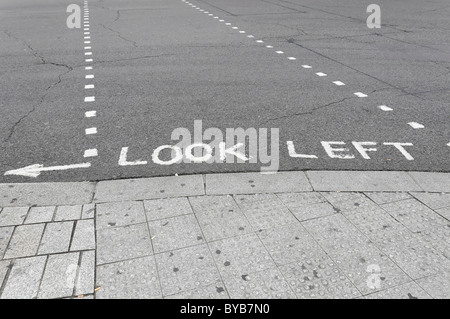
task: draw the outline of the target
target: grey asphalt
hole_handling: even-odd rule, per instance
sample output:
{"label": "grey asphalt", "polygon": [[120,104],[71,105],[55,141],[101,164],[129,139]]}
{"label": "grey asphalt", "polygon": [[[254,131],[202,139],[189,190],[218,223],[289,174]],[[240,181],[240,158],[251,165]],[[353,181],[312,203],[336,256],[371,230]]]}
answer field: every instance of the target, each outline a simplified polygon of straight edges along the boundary
{"label": "grey asphalt", "polygon": [[[52,0],[16,1],[7,0],[0,3],[0,86],[0,146],[0,182],[86,181],[196,173],[259,171],[261,164],[184,164],[163,166],[152,163],[152,151],[160,145],[173,144],[170,133],[180,126],[193,131],[194,120],[202,120],[205,128],[280,128],[280,170],[377,170],[449,172],[450,136],[449,114],[450,26],[448,1],[380,1],[382,25],[380,29],[368,29],[366,8],[373,1],[355,1],[270,0],[226,0],[190,1],[195,5],[226,21],[220,22],[179,0],[149,1],[89,1],[91,41],[95,79],[91,82],[84,79],[86,72],[82,29],[67,29],[66,3]],[[36,164],[55,166],[88,162],[92,164],[91,168],[56,172],[43,172],[38,178],[3,176],[6,171]],[[343,141],[356,158],[347,160],[330,158],[320,143],[324,141]],[[352,145],[351,141],[376,142],[377,152],[369,152],[370,159],[363,159]],[[125,167],[117,165],[122,147],[129,147],[128,160],[146,160],[149,164]],[[293,141],[297,152],[316,155],[318,159],[302,159],[289,157],[285,141]],[[413,143],[407,149],[415,160],[407,160],[395,147],[382,145],[386,142]],[[95,103],[84,103],[84,85],[94,83]],[[84,150],[98,148],[98,157],[83,158]],[[85,136],[84,129],[96,126],[98,134]],[[84,113],[96,107],[96,118],[84,118]],[[408,122],[424,124],[423,129],[413,129]],[[379,105],[392,107],[392,112],[381,112]],[[244,30],[245,34],[226,26],[225,22]],[[367,98],[356,98],[355,91],[368,94]],[[346,86],[336,86],[332,81],[343,81]],[[315,72],[325,72],[327,77],[318,77]],[[303,64],[311,65],[312,69],[301,68]],[[288,56],[297,57],[295,61],[287,60]],[[83,7],[83,1],[73,2]]]}

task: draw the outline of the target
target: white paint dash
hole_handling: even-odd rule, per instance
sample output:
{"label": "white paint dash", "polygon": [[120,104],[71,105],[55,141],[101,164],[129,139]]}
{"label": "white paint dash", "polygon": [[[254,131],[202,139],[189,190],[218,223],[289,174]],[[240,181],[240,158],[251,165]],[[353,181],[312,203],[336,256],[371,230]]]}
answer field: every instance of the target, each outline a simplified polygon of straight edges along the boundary
{"label": "white paint dash", "polygon": [[95,127],[91,127],[93,128],[88,128],[85,130],[85,134],[88,135],[98,134],[97,133],[97,128]]}
{"label": "white paint dash", "polygon": [[368,97],[368,95],[361,92],[355,92],[354,95],[356,95],[356,96],[361,98]]}
{"label": "white paint dash", "polygon": [[86,84],[84,88],[87,89],[94,89],[94,84],[88,84],[87,86]]}
{"label": "white paint dash", "polygon": [[333,81],[334,84],[338,86],[343,86],[346,84],[340,81]]}
{"label": "white paint dash", "polygon": [[383,111],[393,111],[393,109],[385,105],[381,105],[377,107],[379,108]]}
{"label": "white paint dash", "polygon": [[322,72],[319,72],[315,74],[319,76],[322,77],[324,77],[328,75]]}
{"label": "white paint dash", "polygon": [[85,78],[88,79],[93,79],[94,77],[94,75],[86,75]]}
{"label": "white paint dash", "polygon": [[85,117],[87,118],[96,117],[96,111],[89,111],[85,112]]}
{"label": "white paint dash", "polygon": [[307,69],[311,69],[312,67],[313,66],[306,65],[302,65],[303,68]]}
{"label": "white paint dash", "polygon": [[296,60],[296,58],[294,57],[288,57],[289,60]]}
{"label": "white paint dash", "polygon": [[95,96],[88,96],[90,97],[85,97],[84,102],[94,102],[95,100]]}
{"label": "white paint dash", "polygon": [[84,155],[85,159],[87,157],[94,157],[98,156],[98,150],[96,149],[87,149],[89,150],[85,150]]}
{"label": "white paint dash", "polygon": [[407,123],[413,128],[416,129],[420,129],[424,128],[424,125],[421,124],[416,122],[411,122]]}

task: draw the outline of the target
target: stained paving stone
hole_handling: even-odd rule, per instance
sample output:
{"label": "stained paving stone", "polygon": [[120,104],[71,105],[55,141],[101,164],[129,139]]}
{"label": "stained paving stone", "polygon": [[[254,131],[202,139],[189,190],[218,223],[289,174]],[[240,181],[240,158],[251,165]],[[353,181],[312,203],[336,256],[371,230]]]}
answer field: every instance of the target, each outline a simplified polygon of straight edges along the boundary
{"label": "stained paving stone", "polygon": [[193,212],[187,197],[181,197],[177,198],[168,198],[149,200],[144,201],[144,206],[147,219],[149,221],[167,218],[183,215],[192,214]]}
{"label": "stained paving stone", "polygon": [[81,218],[82,205],[76,205],[72,206],[58,206],[55,214],[54,221],[61,221],[76,220]]}
{"label": "stained paving stone", "polygon": [[194,214],[186,215],[159,220],[149,222],[150,233],[155,253],[157,253],[172,250],[189,246],[201,244],[205,242],[201,229]]}
{"label": "stained paving stone", "polygon": [[90,294],[94,293],[95,285],[95,250],[90,250],[81,252],[80,261],[77,277],[75,281],[75,295],[79,295]]}
{"label": "stained paving stone", "polygon": [[318,242],[323,248],[327,248],[332,247],[338,243],[342,242],[343,243],[351,242],[359,245],[364,244],[371,240],[363,234],[342,215],[340,214],[335,214],[333,215],[302,222],[302,224],[306,229]]}
{"label": "stained paving stone", "polygon": [[45,224],[33,224],[31,225],[27,225],[17,226],[15,229],[11,239],[9,245],[6,250],[4,255],[4,259],[32,256],[36,254],[39,246],[40,242],[44,229]]}
{"label": "stained paving stone", "polygon": [[82,206],[82,213],[81,217],[82,219],[86,219],[95,218],[95,204],[86,204]]}
{"label": "stained paving stone", "polygon": [[440,252],[447,258],[450,260],[450,226],[442,226],[440,227],[434,227],[420,232],[417,235],[425,244]]}
{"label": "stained paving stone", "polygon": [[77,220],[76,224],[72,239],[70,250],[72,251],[79,250],[90,250],[96,248],[95,237],[95,224],[93,219],[89,219],[85,220]]}
{"label": "stained paving stone", "polygon": [[96,293],[96,299],[146,299],[161,298],[162,296],[160,285],[158,279],[158,273],[155,261],[153,255],[104,265],[97,267],[96,287],[100,287]]}
{"label": "stained paving stone", "polygon": [[412,197],[406,192],[365,192],[363,193],[376,203],[378,204],[382,204],[394,202],[406,199],[410,199]]}
{"label": "stained paving stone", "polygon": [[227,239],[216,241],[209,243],[213,256],[218,268],[222,275],[239,273],[243,274],[248,273],[252,273],[276,266],[274,262],[260,240],[255,234],[252,233]]}
{"label": "stained paving stone", "polygon": [[369,207],[374,207],[378,206],[371,200],[362,193],[348,192],[320,192],[339,212],[347,211],[358,210]]}
{"label": "stained paving stone", "polygon": [[277,193],[276,196],[288,207],[292,210],[298,207],[303,207],[306,205],[315,204],[319,203],[326,202],[326,200],[320,193],[316,192],[303,192],[299,193]]}
{"label": "stained paving stone", "polygon": [[432,299],[432,297],[423,290],[417,283],[413,282],[409,282],[404,284],[379,291],[363,296],[367,299]]}
{"label": "stained paving stone", "polygon": [[97,230],[113,227],[123,226],[142,223],[147,221],[146,220],[143,203],[140,201],[128,201],[124,202],[119,202],[96,204]]}
{"label": "stained paving stone", "polygon": [[55,213],[56,207],[54,206],[45,206],[43,207],[31,207],[25,220],[24,224],[38,223],[51,222]]}
{"label": "stained paving stone", "polygon": [[224,276],[224,280],[228,293],[232,299],[291,299],[296,298],[296,296],[289,285],[284,278],[280,271],[276,268],[271,268],[253,273],[246,273],[242,274],[238,273],[231,275]]}
{"label": "stained paving stone", "polygon": [[0,227],[0,260],[2,259],[5,251],[12,235],[14,228],[14,226],[9,226],[11,227]]}
{"label": "stained paving stone", "polygon": [[402,270],[385,254],[380,251],[372,245],[369,245],[357,251],[350,252],[346,251],[339,251],[331,257],[337,265],[358,289],[363,294],[392,287],[411,281],[411,278]]}
{"label": "stained paving stone", "polygon": [[240,235],[252,231],[250,224],[235,201],[232,196],[225,195],[223,196],[214,196],[190,197],[189,200],[192,205],[193,209],[207,241],[211,241]]}
{"label": "stained paving stone", "polygon": [[349,299],[362,296],[358,290],[338,267],[326,254],[318,252],[316,256],[293,263],[278,267],[298,298],[303,299],[331,299],[335,298],[344,299]]}
{"label": "stained paving stone", "polygon": [[262,242],[277,265],[281,265],[291,263],[300,260],[307,259],[315,255],[317,251],[323,251],[322,249],[313,238],[300,223],[268,229],[257,233]]}
{"label": "stained paving stone", "polygon": [[68,252],[74,223],[73,221],[68,221],[66,222],[56,222],[47,224],[38,250],[38,254],[53,254],[55,253]]}
{"label": "stained paving stone", "polygon": [[275,194],[256,194],[254,195],[236,195],[235,199],[242,211],[249,221],[252,226],[253,230],[257,230],[289,224],[296,222],[296,218],[287,208]]}
{"label": "stained paving stone", "polygon": [[207,286],[194,289],[175,294],[166,296],[163,298],[168,299],[228,299],[230,298],[225,286],[222,281],[218,281],[215,283]]}
{"label": "stained paving stone", "polygon": [[290,210],[295,216],[298,220],[303,221],[310,219],[326,216],[331,215],[337,213],[337,209],[329,203],[319,203],[315,204],[306,205],[302,207],[297,206],[294,209],[290,208]]}
{"label": "stained paving stone", "polygon": [[78,269],[79,253],[67,253],[63,254],[49,255],[43,276],[39,291],[38,298],[41,299],[60,298],[70,296],[73,294]]}
{"label": "stained paving stone", "polygon": [[181,292],[210,285],[220,280],[220,276],[207,245],[204,244],[172,251],[155,255],[157,265],[161,282],[163,296],[170,295]]}
{"label": "stained paving stone", "polygon": [[0,227],[2,226],[21,225],[23,222],[28,212],[29,208],[27,207],[6,207],[1,210],[0,215]]}
{"label": "stained paving stone", "polygon": [[416,283],[420,285],[426,292],[434,298],[439,299],[450,299],[450,276],[449,267],[444,271],[442,271],[432,276],[430,276],[416,280]]}
{"label": "stained paving stone", "polygon": [[420,201],[432,209],[436,209],[450,207],[450,193],[435,193],[417,192],[413,192],[412,195]]}
{"label": "stained paving stone", "polygon": [[1,295],[1,299],[32,299],[37,297],[40,283],[46,262],[48,256],[36,256],[38,257],[33,257],[17,259],[14,262],[12,268]]}
{"label": "stained paving stone", "polygon": [[153,254],[150,237],[147,224],[143,223],[141,224],[119,227],[104,229],[97,231],[97,265],[107,263],[115,262],[133,258],[141,257]]}
{"label": "stained paving stone", "polygon": [[414,199],[407,200],[381,205],[381,207],[393,217],[401,223],[412,231],[415,232],[424,230],[430,227],[447,225],[449,222],[438,214],[423,204]]}

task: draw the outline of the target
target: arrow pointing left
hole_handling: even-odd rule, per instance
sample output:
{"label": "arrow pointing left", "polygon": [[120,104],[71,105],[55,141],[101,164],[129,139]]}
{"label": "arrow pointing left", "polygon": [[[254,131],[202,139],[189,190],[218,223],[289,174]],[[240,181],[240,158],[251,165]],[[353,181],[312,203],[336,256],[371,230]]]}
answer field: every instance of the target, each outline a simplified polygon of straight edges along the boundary
{"label": "arrow pointing left", "polygon": [[76,164],[60,166],[46,167],[45,168],[43,164],[35,164],[21,168],[5,172],[4,175],[14,175],[21,176],[37,178],[41,173],[41,172],[48,171],[57,171],[74,169],[81,168],[87,168],[91,167],[91,163],[82,163],[80,164]]}

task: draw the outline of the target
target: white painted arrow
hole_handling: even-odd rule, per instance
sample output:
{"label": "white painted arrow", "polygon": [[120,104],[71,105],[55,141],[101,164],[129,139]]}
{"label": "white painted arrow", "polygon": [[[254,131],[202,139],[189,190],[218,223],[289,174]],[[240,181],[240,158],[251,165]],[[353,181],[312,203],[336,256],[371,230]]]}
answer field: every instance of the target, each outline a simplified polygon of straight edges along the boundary
{"label": "white painted arrow", "polygon": [[91,163],[83,163],[81,164],[76,164],[60,166],[46,167],[45,168],[43,164],[35,164],[25,167],[13,170],[8,171],[3,175],[14,175],[37,178],[41,173],[41,172],[48,171],[54,171],[67,170],[79,168],[87,168],[91,167]]}

